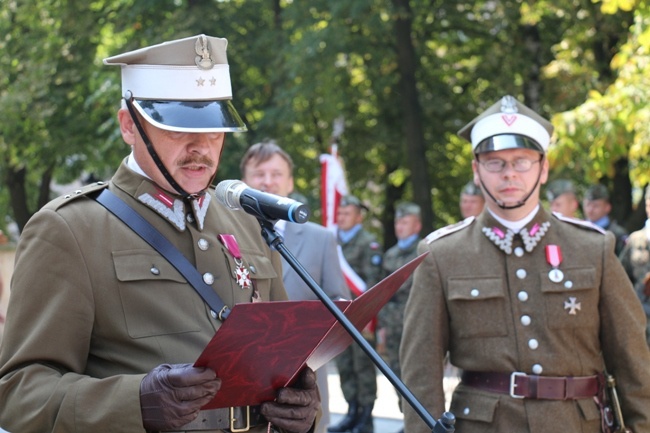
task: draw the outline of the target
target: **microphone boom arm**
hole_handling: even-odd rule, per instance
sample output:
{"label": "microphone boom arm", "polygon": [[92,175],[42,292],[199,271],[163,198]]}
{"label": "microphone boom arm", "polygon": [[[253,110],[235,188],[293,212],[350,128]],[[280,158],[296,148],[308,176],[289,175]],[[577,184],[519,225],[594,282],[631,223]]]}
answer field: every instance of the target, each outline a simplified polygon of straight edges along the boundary
{"label": "microphone boom arm", "polygon": [[436,421],[392,370],[342,312],[318,285],[306,270],[287,248],[281,236],[275,231],[274,226],[277,221],[268,220],[264,218],[257,217],[262,229],[262,235],[270,248],[277,250],[327,308],[385,376],[417,413],[433,433],[454,433],[455,416],[449,412],[444,412],[441,419]]}

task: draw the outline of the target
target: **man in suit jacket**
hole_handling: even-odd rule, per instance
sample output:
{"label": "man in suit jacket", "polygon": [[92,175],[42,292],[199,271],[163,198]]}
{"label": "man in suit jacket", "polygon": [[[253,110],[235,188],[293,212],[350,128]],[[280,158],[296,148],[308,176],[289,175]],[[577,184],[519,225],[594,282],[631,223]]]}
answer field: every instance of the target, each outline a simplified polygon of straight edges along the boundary
{"label": "man in suit jacket", "polygon": [[[295,256],[316,282],[332,300],[341,299],[350,299],[350,293],[345,281],[338,261],[337,244],[334,233],[315,223],[296,224],[280,220],[274,227],[283,236],[285,246]],[[289,196],[293,191],[293,159],[275,141],[267,140],[250,147],[241,160],[240,167],[243,181],[250,187],[282,196]],[[317,300],[318,298],[290,265],[283,259],[283,281],[290,300]],[[321,394],[322,410],[322,417],[316,428],[315,433],[324,433],[329,421],[327,374],[322,368],[317,378]]]}

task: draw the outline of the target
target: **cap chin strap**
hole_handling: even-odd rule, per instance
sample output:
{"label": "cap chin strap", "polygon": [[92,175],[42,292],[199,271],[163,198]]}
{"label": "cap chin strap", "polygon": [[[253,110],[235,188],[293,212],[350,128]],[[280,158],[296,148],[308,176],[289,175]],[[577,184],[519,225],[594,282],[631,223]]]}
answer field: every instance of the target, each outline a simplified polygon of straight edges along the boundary
{"label": "cap chin strap", "polygon": [[[127,90],[123,96],[130,114],[144,142],[151,157],[161,173],[167,181],[174,189],[179,194],[185,199],[191,198],[195,198],[204,194],[206,192],[204,191],[195,194],[191,194],[184,190],[175,180],[166,168],[154,148],[139,120],[133,105],[133,96],[131,92]],[[214,175],[208,184],[209,186],[214,178]]]}
{"label": "cap chin strap", "polygon": [[[534,186],[530,191],[523,199],[519,200],[516,204],[508,206],[502,200],[497,200],[487,188],[483,182],[481,177],[479,175],[479,180],[481,184],[482,188],[492,200],[496,203],[498,207],[505,210],[516,209],[524,206],[526,202],[531,196],[537,187],[540,181],[542,172],[541,168],[544,158],[543,153],[540,160],[540,170]],[[478,155],[475,155],[476,160],[478,164]]]}

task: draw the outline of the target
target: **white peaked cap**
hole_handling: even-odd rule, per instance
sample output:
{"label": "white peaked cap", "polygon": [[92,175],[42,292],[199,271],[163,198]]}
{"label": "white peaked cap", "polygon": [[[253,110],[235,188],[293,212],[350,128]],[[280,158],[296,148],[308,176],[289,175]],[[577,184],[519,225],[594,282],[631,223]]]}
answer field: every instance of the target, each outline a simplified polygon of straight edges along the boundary
{"label": "white peaked cap", "polygon": [[520,102],[510,95],[506,95],[499,101],[490,107],[458,132],[460,136],[471,142],[472,150],[476,153],[514,148],[530,148],[545,153],[548,148],[553,131],[553,127],[551,123]]}
{"label": "white peaked cap", "polygon": [[122,88],[123,96],[130,92],[136,109],[151,123],[160,128],[175,131],[203,132],[218,131],[245,131],[246,127],[231,103],[232,93],[229,69],[226,53],[227,39],[203,35],[196,36],[170,41],[121,54],[104,59],[104,65],[121,65]]}

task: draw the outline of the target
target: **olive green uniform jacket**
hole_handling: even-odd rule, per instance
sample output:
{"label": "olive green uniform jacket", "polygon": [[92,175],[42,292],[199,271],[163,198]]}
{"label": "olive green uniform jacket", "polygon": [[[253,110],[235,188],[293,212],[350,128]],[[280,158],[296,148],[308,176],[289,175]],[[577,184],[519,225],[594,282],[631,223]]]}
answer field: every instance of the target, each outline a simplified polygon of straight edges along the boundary
{"label": "olive green uniform jacket", "polygon": [[[418,250],[431,252],[414,273],[414,282],[405,312],[405,326],[400,355],[403,380],[434,418],[439,419],[444,409],[443,374],[445,354],[449,351],[451,364],[465,370],[509,373],[520,372],[550,376],[589,376],[603,371],[604,363],[617,380],[626,423],[637,433],[650,433],[650,353],[645,342],[645,315],[623,268],[614,253],[614,237],[579,225],[578,221],[566,222],[540,209],[525,229],[527,244],[519,234],[513,237],[510,253],[506,253],[497,244],[508,250],[508,231],[485,210],[476,220],[470,218],[456,226],[435,232],[420,243]],[[572,432],[595,433],[600,431],[600,413],[593,399],[563,400],[520,399],[469,387],[461,383],[455,390],[450,409],[457,419],[456,431],[464,433],[484,432]],[[552,244],[561,246],[563,259],[559,267],[565,276],[559,284],[550,281],[545,247]],[[410,407],[405,404],[405,431],[412,433],[431,432]]]}
{"label": "olive green uniform jacket", "polygon": [[[139,395],[140,382],[148,371],[163,363],[193,363],[219,327],[221,322],[194,290],[172,266],[129,228],[86,194],[104,186],[96,185],[51,202],[38,212],[25,227],[18,247],[7,320],[0,358],[0,425],[11,432],[21,433],[66,432],[143,432]],[[270,251],[261,237],[259,223],[247,214],[232,212],[211,199],[212,190],[193,208],[163,194],[149,181],[131,171],[123,163],[108,188],[125,201],[168,238],[197,268],[206,280],[214,279],[212,286],[227,306],[252,301],[252,288],[242,289],[236,282],[234,260],[216,237],[220,234],[235,234],[243,257],[262,300],[286,300],[286,294],[282,284],[280,256]]]}

